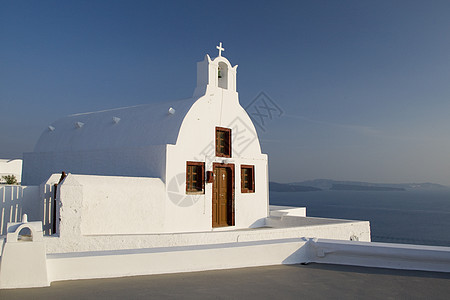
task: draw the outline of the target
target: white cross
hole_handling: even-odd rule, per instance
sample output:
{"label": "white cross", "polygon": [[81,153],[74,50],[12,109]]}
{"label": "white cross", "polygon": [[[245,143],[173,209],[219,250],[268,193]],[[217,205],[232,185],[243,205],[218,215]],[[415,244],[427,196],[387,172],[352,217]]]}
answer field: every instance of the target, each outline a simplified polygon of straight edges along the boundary
{"label": "white cross", "polygon": [[219,51],[219,57],[223,56],[221,54],[222,51],[226,51],[224,50],[226,49],[222,48],[222,42],[220,42],[218,47],[217,45],[216,47]]}

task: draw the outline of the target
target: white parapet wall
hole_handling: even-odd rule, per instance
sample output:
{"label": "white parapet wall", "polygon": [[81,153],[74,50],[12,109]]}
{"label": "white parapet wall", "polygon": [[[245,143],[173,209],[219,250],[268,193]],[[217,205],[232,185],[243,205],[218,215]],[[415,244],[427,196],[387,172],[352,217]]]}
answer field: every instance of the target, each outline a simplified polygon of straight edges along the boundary
{"label": "white parapet wall", "polygon": [[[290,215],[287,208],[281,208],[285,212],[279,217],[268,218],[266,227],[256,229],[185,233],[134,235],[97,235],[79,236],[74,239],[55,236],[45,237],[41,240],[47,245],[45,264],[35,263],[31,273],[44,275],[36,277],[36,281],[30,280],[29,275],[26,283],[13,268],[2,268],[0,287],[45,286],[54,281],[65,280],[116,277],[198,271],[283,264],[320,263],[445,272],[450,272],[450,248],[427,246],[379,243],[370,243],[370,229],[369,222],[302,217]],[[14,247],[25,248],[21,246],[39,245],[41,239],[37,239],[32,242],[17,242],[17,233],[23,224],[10,224],[12,234],[8,238]],[[8,254],[1,257],[1,266],[12,266],[15,259],[11,260],[12,256]]]}
{"label": "white parapet wall", "polygon": [[[288,226],[282,227],[284,220],[278,220],[277,227],[250,228],[245,230],[236,230],[162,234],[138,234],[46,236],[42,240],[46,247],[46,265],[36,264],[37,268],[29,271],[33,274],[47,274],[46,279],[38,278],[34,281],[24,281],[14,269],[8,268],[3,271],[2,278],[10,278],[0,285],[6,287],[47,286],[49,282],[61,280],[115,277],[222,269],[280,264],[293,264],[309,261],[310,248],[305,247],[307,239],[301,237],[330,237],[348,240],[356,234],[361,240],[370,241],[369,222],[299,217],[286,215]],[[20,242],[8,247],[19,247],[27,251],[25,247],[36,246],[41,241],[37,240],[33,243]],[[0,259],[7,265],[14,265],[15,257],[10,255],[2,255]],[[291,226],[298,223],[304,226]],[[296,223],[291,218],[298,219]],[[0,238],[0,245],[4,241]]]}
{"label": "white parapet wall", "polygon": [[[17,242],[17,238],[9,236],[3,249],[17,248],[26,252],[32,247],[40,247],[42,253],[46,254],[45,263],[35,263],[31,274],[45,274],[34,280],[29,275],[25,281],[14,268],[8,267],[0,270],[3,281],[0,286],[7,288],[16,287],[47,286],[50,282],[61,280],[99,278],[196,271],[280,264],[293,264],[311,261],[312,249],[308,244],[309,237],[348,240],[370,241],[370,222],[303,217],[305,208],[271,207],[271,217],[261,220],[262,227],[234,230],[231,226],[228,230],[176,233],[152,234],[121,234],[121,229],[113,227],[114,234],[93,230],[103,230],[113,228],[107,223],[97,223],[100,219],[109,220],[101,216],[103,209],[97,209],[98,203],[102,207],[107,206],[109,198],[117,204],[109,215],[127,219],[125,214],[119,214],[125,204],[120,197],[120,191],[133,190],[140,195],[144,191],[133,189],[133,183],[142,188],[142,182],[135,181],[154,179],[141,179],[117,178],[117,187],[108,183],[103,190],[101,178],[81,176],[68,176],[58,189],[61,211],[61,228],[60,235],[46,236],[38,240],[34,233],[33,243]],[[44,203],[53,202],[54,190],[49,189],[59,180],[60,175],[55,175],[42,185],[40,195],[47,199]],[[11,251],[3,252],[0,265],[13,266],[16,259]],[[92,220],[81,220],[79,213],[83,211],[83,216],[90,215]],[[10,224],[8,228],[18,228],[24,224]],[[42,225],[40,225],[39,236],[43,237]],[[64,197],[64,193],[68,193],[72,198]],[[93,191],[83,190],[91,186]],[[130,223],[132,227],[127,229],[139,228]],[[28,265],[33,265],[34,261],[29,261]],[[144,207],[149,203],[141,202]],[[83,221],[91,222],[83,225]],[[85,191],[89,197],[85,198]],[[102,204],[99,199],[106,202]]]}
{"label": "white parapet wall", "polygon": [[[450,272],[450,248],[442,247],[346,241],[323,239],[292,238],[249,241],[237,241],[233,242],[198,245],[98,251],[47,254],[46,267],[48,282],[64,280],[117,277],[225,269],[283,264],[320,263],[386,268],[446,272]],[[42,286],[47,284],[43,281]]]}
{"label": "white parapet wall", "polygon": [[[46,237],[47,253],[64,253],[98,251],[108,251],[132,249],[177,247],[188,246],[238,242],[249,242],[280,239],[286,239],[303,237],[350,240],[370,241],[370,224],[366,221],[355,221],[331,219],[286,216],[281,220],[275,220],[277,227],[267,226],[259,228],[254,228],[235,230],[211,231],[184,233],[140,234],[85,235],[67,235]],[[270,223],[272,218],[268,218],[266,222]]]}
{"label": "white parapet wall", "polygon": [[273,217],[294,216],[306,217],[306,207],[299,207],[283,206],[271,205],[269,206],[270,216]]}
{"label": "white parapet wall", "polygon": [[450,247],[416,245],[367,242],[352,242],[339,240],[317,239],[311,239],[308,245],[310,247],[309,262],[333,264],[385,268],[409,270],[417,270],[441,272],[450,272]]}
{"label": "white parapet wall", "polygon": [[101,278],[142,275],[198,271],[284,264],[293,264],[305,261],[307,249],[305,245],[306,239],[291,239],[247,242],[240,242],[216,244],[161,248],[96,252],[92,253],[85,253],[52,254],[47,256],[47,264],[49,280],[53,281],[75,279]]}
{"label": "white parapet wall", "polygon": [[288,238],[278,239],[186,246],[166,247],[125,250],[53,254],[47,255],[47,265],[49,281],[76,279],[100,278],[199,271],[282,264],[321,263],[385,268],[450,272],[450,248],[442,247],[346,241],[323,239]]}

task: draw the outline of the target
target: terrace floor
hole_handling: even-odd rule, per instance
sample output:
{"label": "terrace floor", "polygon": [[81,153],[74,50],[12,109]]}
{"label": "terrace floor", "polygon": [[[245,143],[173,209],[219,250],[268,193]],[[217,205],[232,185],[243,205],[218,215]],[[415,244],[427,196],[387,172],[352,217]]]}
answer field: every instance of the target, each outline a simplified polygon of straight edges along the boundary
{"label": "terrace floor", "polygon": [[0,290],[0,299],[4,300],[13,299],[299,299],[305,297],[304,299],[449,299],[450,291],[450,273],[396,270],[386,269],[318,264],[307,265],[285,265],[224,270],[118,278],[108,279],[98,279],[54,282],[49,288],[38,288],[7,290]]}

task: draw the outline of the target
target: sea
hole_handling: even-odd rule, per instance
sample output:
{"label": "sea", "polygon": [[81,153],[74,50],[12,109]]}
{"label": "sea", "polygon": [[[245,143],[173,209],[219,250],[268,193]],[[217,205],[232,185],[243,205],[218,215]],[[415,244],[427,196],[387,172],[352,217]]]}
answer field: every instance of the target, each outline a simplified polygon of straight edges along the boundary
{"label": "sea", "polygon": [[428,245],[450,247],[450,188],[443,188],[439,189],[412,189],[404,191],[338,191],[326,190],[310,192],[270,192],[270,204],[302,207],[306,207],[307,216],[318,217],[370,221],[372,242],[379,242]]}

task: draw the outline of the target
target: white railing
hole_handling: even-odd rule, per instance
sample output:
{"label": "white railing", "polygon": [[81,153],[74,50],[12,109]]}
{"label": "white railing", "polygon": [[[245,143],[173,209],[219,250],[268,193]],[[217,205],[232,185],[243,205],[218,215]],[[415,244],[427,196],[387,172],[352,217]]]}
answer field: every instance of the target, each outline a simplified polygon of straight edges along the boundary
{"label": "white railing", "polygon": [[12,222],[20,222],[22,217],[23,213],[27,213],[30,220],[39,219],[41,210],[40,199],[39,186],[30,186],[8,185],[2,185],[0,188],[0,235],[6,235],[7,223]]}

